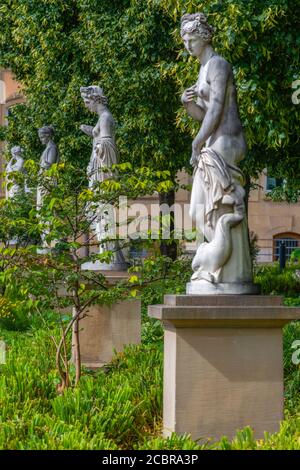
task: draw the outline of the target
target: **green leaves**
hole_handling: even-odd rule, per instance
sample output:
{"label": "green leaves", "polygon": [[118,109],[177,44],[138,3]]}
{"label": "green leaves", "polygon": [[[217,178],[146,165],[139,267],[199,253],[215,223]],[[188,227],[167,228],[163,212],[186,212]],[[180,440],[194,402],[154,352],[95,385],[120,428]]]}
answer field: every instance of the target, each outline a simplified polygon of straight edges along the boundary
{"label": "green leaves", "polygon": [[45,123],[54,125],[62,159],[78,163],[82,168],[86,167],[91,151],[90,141],[80,132],[79,127],[82,123],[93,124],[96,120],[84,108],[79,91],[80,85],[101,84],[109,98],[110,107],[118,125],[117,138],[122,163],[127,162],[140,166],[145,164],[160,169],[170,168],[172,175],[189,159],[185,144],[188,136],[175,129],[175,117],[179,102],[179,96],[174,77],[164,75],[159,68],[159,63],[173,61],[176,56],[172,34],[175,24],[165,15],[159,5],[154,9],[147,0],[136,2],[114,2],[107,0],[89,2],[76,0],[63,4],[58,0],[53,0],[49,5],[42,2],[31,2],[24,5],[16,0],[4,0],[1,11],[0,34],[0,65],[11,68],[20,82],[26,97],[26,105],[20,105],[12,111],[9,127],[6,132],[6,140],[23,146],[28,157],[38,160],[41,149],[36,130]]}
{"label": "green leaves", "polygon": [[[160,67],[163,73],[175,78],[178,90],[182,90],[196,81],[199,70],[199,64],[185,53],[179,34],[179,21],[182,13],[187,12],[203,11],[216,29],[214,44],[216,50],[232,64],[237,85],[240,111],[246,134],[249,148],[249,157],[243,163],[244,169],[250,176],[268,166],[273,173],[292,179],[300,170],[299,156],[300,116],[300,106],[292,105],[292,82],[299,77],[300,64],[299,51],[295,45],[299,44],[300,8],[298,3],[281,0],[247,0],[201,1],[196,4],[191,0],[184,1],[162,0],[149,0],[154,9],[158,5],[164,9],[166,15],[175,20],[174,39],[180,51],[175,61],[161,62]],[[194,124],[188,120],[178,105],[176,124],[183,131],[194,132]],[[299,158],[291,163],[290,157],[296,154]]]}

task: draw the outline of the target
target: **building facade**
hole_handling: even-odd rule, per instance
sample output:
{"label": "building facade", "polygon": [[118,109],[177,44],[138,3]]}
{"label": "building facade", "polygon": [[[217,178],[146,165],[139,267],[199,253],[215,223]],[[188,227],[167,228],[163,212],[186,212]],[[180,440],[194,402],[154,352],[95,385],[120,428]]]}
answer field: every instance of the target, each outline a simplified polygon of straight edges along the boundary
{"label": "building facade", "polygon": [[[10,107],[15,105],[24,101],[23,95],[22,95],[19,84],[15,81],[11,72],[12,71],[0,69],[0,125],[5,125],[7,117]],[[3,154],[5,146],[4,142],[0,142],[0,172],[4,171],[5,165]],[[0,197],[2,197],[6,194],[1,181],[0,188]]]}

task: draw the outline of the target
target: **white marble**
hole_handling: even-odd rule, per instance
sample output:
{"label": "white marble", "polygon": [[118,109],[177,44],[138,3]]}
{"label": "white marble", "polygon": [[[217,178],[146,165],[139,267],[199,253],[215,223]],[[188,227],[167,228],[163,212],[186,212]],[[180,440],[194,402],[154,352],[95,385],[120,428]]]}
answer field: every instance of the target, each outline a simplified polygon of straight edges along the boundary
{"label": "white marble", "polygon": [[[81,125],[80,128],[83,132],[93,139],[93,144],[91,158],[87,170],[87,175],[90,189],[94,190],[96,185],[109,178],[113,178],[114,174],[111,168],[113,165],[118,163],[118,152],[115,139],[115,121],[107,105],[108,100],[99,86],[80,87],[81,95],[85,105],[89,111],[98,115],[98,120],[95,126]],[[112,238],[111,229],[114,225],[113,216],[105,210],[105,205],[99,203],[96,215],[93,210],[89,215],[94,220],[91,226],[96,235],[99,246],[99,255],[109,250],[113,251],[113,258],[110,263],[90,262],[83,264],[82,269],[101,270],[127,270],[128,266],[124,258],[122,251],[119,247],[117,241],[102,241],[108,238]]]}
{"label": "white marble", "polygon": [[7,164],[5,169],[6,175],[6,199],[12,198],[18,194],[22,189],[19,184],[16,183],[11,177],[13,172],[17,172],[24,173],[24,166],[23,149],[19,146],[15,146],[11,148],[11,158]]}
{"label": "white marble", "polygon": [[195,280],[187,284],[186,289],[186,293],[189,294],[217,295],[250,295],[259,294],[259,287],[251,282],[240,283],[236,282],[222,283],[217,283],[215,284],[203,279],[201,280]]}
{"label": "white marble", "polygon": [[[244,176],[238,165],[241,160],[245,158],[247,147],[239,115],[232,69],[229,63],[215,52],[212,46],[212,41],[214,29],[208,24],[205,16],[201,13],[191,15],[187,14],[181,18],[181,34],[184,44],[190,55],[197,58],[201,65],[198,80],[194,85],[185,90],[182,96],[182,103],[187,112],[193,119],[201,124],[200,129],[193,142],[191,163],[194,167],[194,177],[191,198],[190,216],[196,221],[197,230],[203,234],[206,241],[200,244],[192,263],[194,273],[191,280],[189,291],[205,293],[205,287],[217,293],[216,285],[232,283],[236,286],[252,282],[252,265],[250,254],[247,220],[244,200],[245,192],[243,187],[245,183]],[[198,216],[201,207],[203,216]]]}
{"label": "white marble", "polygon": [[[53,139],[54,137],[54,130],[52,126],[44,126],[38,130],[39,138],[41,142],[45,147],[40,158],[40,166],[39,175],[42,175],[44,171],[50,169],[52,165],[59,162],[59,153],[56,145]],[[49,232],[47,229],[41,234],[42,244],[42,248],[37,249],[37,254],[48,254],[51,250],[51,248],[46,241],[46,237]],[[43,204],[43,199],[46,193],[46,189],[40,184],[37,188],[37,199],[36,204],[37,212],[40,210]],[[55,241],[51,244],[55,245]]]}

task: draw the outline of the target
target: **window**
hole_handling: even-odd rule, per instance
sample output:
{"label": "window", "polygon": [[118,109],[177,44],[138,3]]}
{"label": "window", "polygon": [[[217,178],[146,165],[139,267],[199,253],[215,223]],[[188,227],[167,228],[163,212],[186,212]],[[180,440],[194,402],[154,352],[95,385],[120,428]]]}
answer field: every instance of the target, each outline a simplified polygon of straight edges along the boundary
{"label": "window", "polygon": [[279,252],[281,243],[284,243],[286,248],[286,260],[290,259],[291,254],[294,249],[299,247],[300,245],[300,235],[291,233],[287,233],[285,234],[281,234],[274,236],[273,241],[273,258],[276,262],[279,258]]}
{"label": "window", "polygon": [[266,191],[271,191],[276,188],[282,186],[284,182],[284,179],[282,178],[276,178],[268,176],[266,178]]}
{"label": "window", "polygon": [[132,240],[129,250],[129,256],[132,261],[134,265],[140,265],[144,262],[143,261],[149,254],[148,250],[140,243],[133,241]]}

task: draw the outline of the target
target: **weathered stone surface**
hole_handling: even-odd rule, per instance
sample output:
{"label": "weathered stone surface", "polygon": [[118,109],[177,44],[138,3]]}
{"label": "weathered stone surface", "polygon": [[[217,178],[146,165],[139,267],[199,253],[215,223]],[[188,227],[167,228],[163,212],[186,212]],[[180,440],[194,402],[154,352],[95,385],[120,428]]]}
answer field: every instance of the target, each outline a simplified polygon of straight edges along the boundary
{"label": "weathered stone surface", "polygon": [[[38,130],[39,138],[41,142],[45,147],[40,158],[40,168],[39,173],[40,175],[45,171],[50,169],[52,165],[59,162],[59,154],[58,149],[54,141],[54,130],[52,126],[44,126]],[[45,230],[41,237],[42,239],[42,248],[37,249],[38,254],[46,254],[50,252],[51,248],[46,241],[46,237],[49,231]],[[37,211],[39,211],[43,204],[43,199],[46,193],[46,189],[40,185],[37,189],[37,201],[36,203]],[[51,245],[55,245],[54,240]]]}
{"label": "weathered stone surface", "polygon": [[90,368],[99,368],[111,362],[115,351],[119,352],[123,351],[125,345],[134,344],[139,344],[141,341],[141,310],[140,301],[135,300],[131,301],[125,301],[115,304],[112,307],[97,305],[90,307],[87,312],[87,316],[80,321],[80,333],[79,333],[81,352],[81,360],[83,365]]}
{"label": "weathered stone surface", "polygon": [[[187,293],[243,294],[254,293],[249,288],[245,289],[245,283],[252,284],[252,265],[250,255],[247,221],[244,199],[245,195],[244,185],[245,179],[237,164],[245,158],[247,146],[239,115],[234,79],[231,65],[213,49],[212,42],[214,29],[209,25],[205,16],[201,13],[183,15],[181,22],[181,35],[185,46],[190,55],[198,59],[201,65],[198,79],[195,84],[184,91],[182,101],[184,108],[193,119],[202,124],[199,131],[193,142],[191,163],[195,168],[191,200],[190,215],[194,219],[198,231],[202,233],[207,241],[199,245],[192,264],[194,273],[187,287]],[[233,283],[235,288],[240,284],[239,290],[234,290],[224,286],[224,283]],[[223,283],[223,288],[218,288],[219,283]]]}
{"label": "weathered stone surface", "polygon": [[23,148],[19,146],[15,146],[11,148],[11,158],[7,164],[5,169],[6,175],[6,199],[14,197],[21,189],[19,185],[15,182],[10,179],[10,174],[14,172],[18,172],[23,173],[24,171],[24,167]]}
{"label": "weathered stone surface", "polygon": [[[220,295],[215,297],[208,295],[175,295],[164,295],[164,305],[185,306],[221,306],[232,305],[233,299],[231,295]],[[274,305],[283,306],[283,297],[276,295],[272,296],[262,295],[250,295],[248,296],[234,296],[234,306],[270,306]]]}
{"label": "weathered stone surface", "polygon": [[[88,308],[86,312],[87,316],[79,321],[79,333],[81,356],[82,364],[87,367],[97,369],[112,361],[114,351],[121,352],[126,344],[140,344],[141,340],[141,305],[139,300],[126,300],[110,306],[94,305]],[[113,285],[129,277],[128,273],[123,271],[117,272],[112,270],[103,272],[109,285]]]}
{"label": "weathered stone surface", "polygon": [[199,438],[217,440],[223,435],[232,438],[238,429],[248,426],[252,426],[256,438],[262,438],[265,431],[272,432],[278,431],[280,421],[283,417],[283,373],[282,326],[292,320],[300,319],[300,308],[284,307],[281,296],[235,296],[167,295],[165,299],[165,305],[149,306],[149,315],[162,321],[165,330],[164,351],[164,407],[163,427],[165,436],[169,436],[173,432],[180,434],[189,433],[194,440]]}
{"label": "weathered stone surface", "polygon": [[[107,105],[108,100],[104,93],[102,88],[98,86],[80,87],[81,95],[85,105],[89,111],[98,115],[98,121],[94,127],[87,125],[81,125],[80,130],[93,139],[92,154],[87,170],[87,175],[90,187],[93,191],[97,185],[107,179],[113,178],[114,172],[111,167],[119,162],[118,151],[116,144],[115,133],[115,121]],[[94,213],[89,214],[93,222],[90,229],[95,232],[99,247],[99,255],[109,250],[113,251],[113,257],[110,264],[98,261],[85,263],[82,268],[85,270],[108,270],[127,271],[128,265],[120,248],[117,240],[113,240],[115,236],[115,215],[110,206],[100,202]],[[113,241],[103,241],[110,238]]]}

